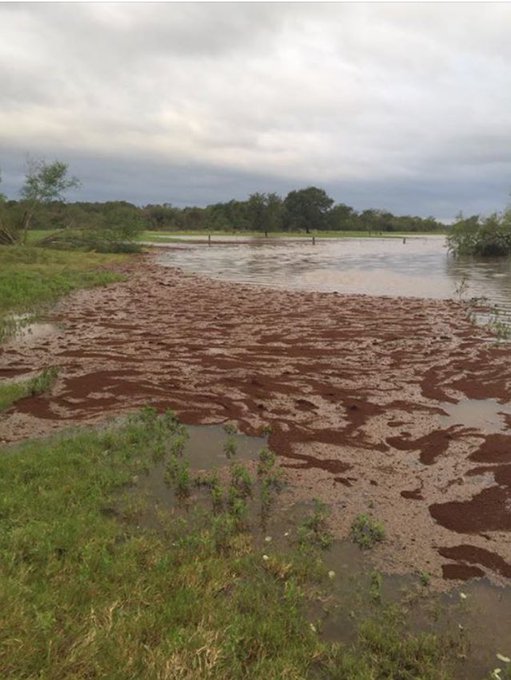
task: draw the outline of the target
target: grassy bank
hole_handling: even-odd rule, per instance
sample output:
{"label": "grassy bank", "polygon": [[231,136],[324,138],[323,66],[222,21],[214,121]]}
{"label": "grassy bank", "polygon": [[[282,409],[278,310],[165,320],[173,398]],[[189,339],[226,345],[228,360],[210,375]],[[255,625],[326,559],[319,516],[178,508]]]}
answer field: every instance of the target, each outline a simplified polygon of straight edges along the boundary
{"label": "grassy bank", "polygon": [[56,251],[29,246],[0,246],[0,341],[12,328],[13,324],[8,319],[14,315],[34,314],[44,306],[54,302],[60,297],[78,288],[104,285],[122,278],[119,274],[107,268],[123,262],[123,256],[78,252]]}
{"label": "grassy bank", "polygon": [[[284,553],[268,545],[264,556],[243,520],[243,498],[253,484],[239,466],[231,464],[231,482],[222,487],[218,481],[201,479],[210,489],[214,511],[177,513],[168,508],[155,524],[141,522],[148,502],[143,493],[144,473],[167,457],[169,482],[185,496],[193,477],[181,456],[184,432],[171,414],[161,418],[148,409],[121,424],[97,431],[83,430],[46,441],[29,442],[0,454],[0,601],[3,623],[0,629],[0,677],[48,680],[97,678],[120,679],[291,679],[318,678],[363,680],[400,678],[449,679],[457,650],[451,638],[406,633],[404,611],[380,605],[372,616],[358,622],[356,641],[346,646],[321,641],[319,622],[307,615],[309,603],[328,592],[329,580],[314,545],[301,543]],[[260,457],[261,488],[270,487],[272,459],[267,453]]]}
{"label": "grassy bank", "polygon": [[43,371],[37,376],[29,379],[12,382],[8,382],[0,383],[0,413],[9,407],[17,401],[27,396],[41,394],[49,390],[56,380],[58,372],[56,368],[50,368]]}

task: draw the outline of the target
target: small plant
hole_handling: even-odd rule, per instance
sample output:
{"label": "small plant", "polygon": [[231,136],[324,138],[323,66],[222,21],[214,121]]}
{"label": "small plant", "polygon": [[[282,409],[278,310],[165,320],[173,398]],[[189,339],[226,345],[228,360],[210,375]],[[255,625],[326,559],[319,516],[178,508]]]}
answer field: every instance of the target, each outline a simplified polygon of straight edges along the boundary
{"label": "small plant", "polygon": [[382,598],[382,591],[381,593],[382,585],[382,575],[376,571],[372,571],[370,578],[369,595],[374,604],[381,604]]}
{"label": "small plant", "polygon": [[213,507],[213,511],[216,513],[220,512],[223,508],[224,504],[224,492],[219,480],[216,472],[203,475],[199,474],[195,476],[194,482],[196,486],[209,489],[211,496]]}
{"label": "small plant", "polygon": [[171,455],[178,457],[182,457],[184,452],[185,445],[189,437],[186,431],[184,433],[182,432],[176,435],[173,440],[171,446]]}
{"label": "small plant", "polygon": [[231,422],[228,422],[224,424],[223,428],[225,432],[229,435],[233,435],[237,434],[237,429],[235,424]]}
{"label": "small plant", "polygon": [[333,541],[333,536],[328,528],[327,521],[328,515],[327,506],[323,503],[316,499],[313,499],[314,507],[312,514],[303,521],[298,529],[298,541],[302,546],[306,545],[310,545],[318,547],[322,549],[326,549],[330,547]]}
{"label": "small plant", "polygon": [[248,507],[245,499],[236,494],[236,492],[230,487],[228,495],[228,499],[229,513],[233,520],[236,528],[239,531],[246,529],[248,522]]}
{"label": "small plant", "polygon": [[263,436],[267,436],[271,434],[272,432],[272,426],[269,424],[267,424],[263,426],[261,430],[261,435]]}
{"label": "small plant", "polygon": [[214,518],[212,524],[212,536],[215,549],[218,553],[224,554],[228,554],[230,551],[233,537],[236,532],[236,523],[233,517],[227,513],[222,513]]}
{"label": "small plant", "polygon": [[181,499],[187,498],[190,496],[191,488],[191,478],[190,474],[189,463],[181,459],[174,455],[171,455],[169,462],[167,464],[165,474],[165,481],[169,486],[173,486],[177,497]]}
{"label": "small plant", "polygon": [[54,383],[58,375],[58,369],[55,367],[51,367],[42,371],[41,374],[32,379],[29,384],[30,393],[35,396],[46,392]]}
{"label": "small plant", "polygon": [[137,416],[140,422],[142,422],[148,425],[153,425],[157,421],[158,415],[157,410],[153,407],[146,405],[138,412]]}
{"label": "small plant", "polygon": [[231,468],[231,488],[235,490],[239,497],[243,498],[252,497],[252,489],[253,483],[249,471],[241,464],[234,464]]}
{"label": "small plant", "polygon": [[428,572],[422,571],[419,574],[419,578],[421,585],[425,587],[429,586],[429,585],[431,581],[431,576]]}
{"label": "small plant", "polygon": [[276,456],[274,452],[267,448],[263,448],[259,453],[259,460],[257,468],[257,472],[258,476],[262,476],[270,472],[274,466],[276,462]]}
{"label": "small plant", "polygon": [[237,452],[237,447],[236,442],[233,436],[229,436],[226,441],[224,445],[224,452],[226,456],[229,460],[235,456]]}
{"label": "small plant", "polygon": [[385,531],[383,525],[369,516],[364,514],[360,514],[354,520],[351,527],[351,539],[362,549],[369,549],[385,539]]}
{"label": "small plant", "polygon": [[463,275],[460,280],[456,284],[454,289],[454,293],[460,302],[462,301],[464,296],[467,292],[469,288],[468,280],[466,275]]}

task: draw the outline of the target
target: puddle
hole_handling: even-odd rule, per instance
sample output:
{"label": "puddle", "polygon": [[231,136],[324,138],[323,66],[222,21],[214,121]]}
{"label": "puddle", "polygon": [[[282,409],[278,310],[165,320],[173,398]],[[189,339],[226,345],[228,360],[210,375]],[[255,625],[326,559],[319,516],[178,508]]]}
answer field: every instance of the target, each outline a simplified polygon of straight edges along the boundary
{"label": "puddle", "polygon": [[327,641],[347,643],[355,641],[357,621],[379,614],[375,602],[386,604],[401,603],[407,613],[407,629],[412,633],[459,634],[466,643],[466,658],[460,659],[454,677],[460,680],[479,680],[488,675],[495,667],[503,668],[503,678],[507,666],[511,666],[498,660],[497,653],[511,658],[511,587],[495,586],[485,579],[477,579],[446,593],[429,593],[427,586],[423,585],[418,575],[392,575],[380,574],[373,570],[370,553],[362,551],[348,541],[335,543],[324,556],[325,562],[335,573],[332,588],[334,604],[313,611],[313,617],[320,620],[321,636]]}
{"label": "puddle", "polygon": [[478,400],[474,399],[467,399],[454,404],[445,402],[440,404],[440,407],[448,414],[440,416],[441,423],[447,426],[456,424],[471,428],[476,428],[487,433],[497,433],[505,431],[509,428],[506,419],[506,415],[511,415],[511,404],[501,404],[497,400],[493,399]]}
{"label": "puddle", "polygon": [[19,339],[32,339],[37,340],[53,334],[57,331],[57,327],[53,324],[47,323],[40,323],[36,322],[20,327],[16,334]]}
{"label": "puddle", "polygon": [[[453,634],[462,636],[466,643],[466,657],[460,660],[455,677],[464,680],[478,680],[499,666],[505,670],[506,664],[498,660],[496,654],[511,656],[511,587],[496,587],[485,579],[474,579],[446,593],[429,592],[425,577],[421,579],[418,574],[396,575],[382,574],[375,569],[371,551],[362,550],[350,540],[336,541],[321,554],[325,568],[332,573],[330,595],[313,604],[308,611],[310,620],[319,622],[319,634],[326,640],[348,644],[356,640],[357,626],[364,618],[378,615],[378,604],[399,603],[407,614],[408,630],[413,633]],[[255,467],[259,453],[267,445],[266,438],[226,433],[222,426],[191,426],[187,428],[189,437],[184,448],[182,460],[189,461],[192,478],[200,471],[218,470],[219,479],[228,479],[230,463],[243,462],[250,470],[252,479],[256,480]],[[207,488],[193,485],[187,502],[179,501],[174,490],[164,481],[168,455],[137,480],[133,490],[147,501],[137,516],[139,526],[159,530],[163,519],[182,516],[190,510],[200,508],[211,513],[212,504],[211,493]],[[275,552],[284,554],[296,544],[300,524],[314,509],[313,500],[286,507],[276,495],[267,521],[261,523],[260,482],[254,481],[252,500],[247,501],[249,526],[261,556]],[[235,443],[236,454],[229,460],[224,447],[229,440]],[[503,408],[495,402],[493,410]]]}
{"label": "puddle", "polygon": [[10,328],[17,341],[25,341],[38,340],[49,336],[55,333],[58,329],[56,325],[51,323],[34,321],[34,314],[18,314],[10,316],[5,321],[6,325]]}
{"label": "puddle", "polygon": [[[231,440],[234,444],[236,452],[232,458],[232,462],[247,463],[257,461],[259,452],[268,445],[265,437],[251,437],[238,433],[230,435],[220,425],[204,425],[202,426],[188,426],[186,430],[189,436],[184,446],[182,460],[188,462],[193,476],[201,471],[224,470],[226,475],[230,462],[223,447]],[[211,504],[210,492],[206,489],[192,485],[191,496],[185,504],[179,501],[173,488],[165,480],[165,474],[169,455],[154,465],[145,476],[141,474],[133,491],[141,492],[148,501],[147,506],[140,511],[138,522],[140,526],[157,530],[160,526],[159,513],[178,508],[185,510],[191,507],[206,507]]]}

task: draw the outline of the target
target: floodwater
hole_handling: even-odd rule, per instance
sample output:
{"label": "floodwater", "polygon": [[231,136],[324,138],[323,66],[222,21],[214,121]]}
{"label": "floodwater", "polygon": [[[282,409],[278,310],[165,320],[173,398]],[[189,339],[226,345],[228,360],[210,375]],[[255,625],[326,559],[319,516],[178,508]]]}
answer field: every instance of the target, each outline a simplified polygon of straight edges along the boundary
{"label": "floodwater", "polygon": [[[315,622],[323,639],[346,643],[356,640],[356,624],[364,618],[378,613],[377,605],[399,602],[408,613],[407,625],[411,632],[454,633],[466,642],[466,656],[460,659],[455,677],[465,680],[479,680],[497,667],[506,670],[507,663],[498,660],[496,655],[511,656],[511,587],[497,587],[482,579],[472,579],[460,587],[444,593],[431,593],[417,574],[387,575],[376,572],[370,551],[360,549],[350,540],[336,541],[322,553],[325,568],[331,572],[331,597],[316,603],[308,612],[311,621]],[[243,462],[255,477],[255,465],[259,452],[266,444],[266,439],[236,434],[229,436],[221,426],[193,426],[187,428],[189,437],[183,452],[183,459],[188,461],[193,474],[203,470],[228,472],[230,461],[226,458],[225,445],[229,438],[237,444],[233,462]],[[169,518],[199,507],[211,512],[211,500],[208,489],[195,486],[187,502],[180,501],[164,479],[166,462],[165,458],[135,482],[134,492],[141,492],[146,501],[138,517],[139,525],[158,530]],[[300,502],[287,507],[276,498],[267,521],[262,525],[260,521],[256,483],[252,500],[249,504],[249,526],[261,555],[286,552],[296,543],[299,525],[313,510],[313,502]]]}
{"label": "floodwater", "polygon": [[317,239],[314,246],[311,239],[237,239],[233,237],[223,241],[214,236],[211,244],[191,239],[183,240],[169,247],[162,245],[159,264],[179,267],[186,271],[202,274],[224,280],[298,290],[393,296],[404,296],[443,299],[450,298],[485,298],[492,307],[497,306],[503,317],[511,316],[511,259],[476,260],[472,258],[454,259],[447,251],[445,238],[441,236],[413,236],[394,238],[359,238]]}
{"label": "floodwater", "polygon": [[441,403],[440,406],[446,415],[440,415],[440,419],[445,428],[454,425],[460,425],[470,428],[476,428],[486,434],[504,432],[508,429],[508,424],[506,419],[506,415],[511,415],[511,404],[502,404],[494,399],[478,400],[480,399],[466,399],[454,404],[449,402]]}

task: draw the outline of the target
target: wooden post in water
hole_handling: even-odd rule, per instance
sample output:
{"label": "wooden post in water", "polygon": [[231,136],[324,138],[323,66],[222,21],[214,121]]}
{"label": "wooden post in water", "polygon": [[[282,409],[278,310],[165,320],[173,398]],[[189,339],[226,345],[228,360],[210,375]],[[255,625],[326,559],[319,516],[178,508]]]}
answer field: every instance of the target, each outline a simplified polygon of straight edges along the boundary
{"label": "wooden post in water", "polygon": [[312,245],[315,245],[315,236],[312,236]]}
{"label": "wooden post in water", "polygon": [[208,245],[210,248],[211,244],[211,234],[208,234]]}
{"label": "wooden post in water", "polygon": [[404,237],[403,240],[403,244],[406,244],[406,237]]}

